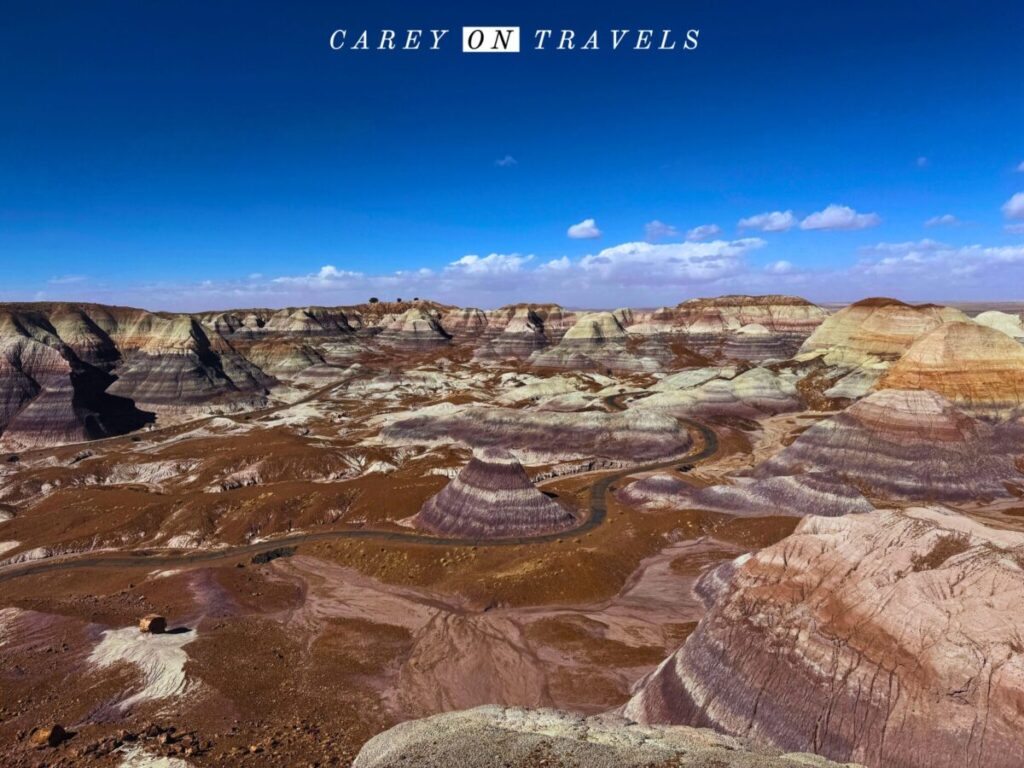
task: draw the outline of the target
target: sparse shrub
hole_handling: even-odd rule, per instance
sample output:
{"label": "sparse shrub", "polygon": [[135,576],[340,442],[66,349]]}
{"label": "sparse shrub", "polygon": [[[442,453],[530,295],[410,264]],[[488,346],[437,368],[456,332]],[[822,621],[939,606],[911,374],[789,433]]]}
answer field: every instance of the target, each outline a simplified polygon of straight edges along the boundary
{"label": "sparse shrub", "polygon": [[937,568],[950,558],[966,551],[970,548],[969,536],[962,533],[955,533],[940,537],[927,554],[914,556],[911,561],[912,569],[916,572],[930,570]]}

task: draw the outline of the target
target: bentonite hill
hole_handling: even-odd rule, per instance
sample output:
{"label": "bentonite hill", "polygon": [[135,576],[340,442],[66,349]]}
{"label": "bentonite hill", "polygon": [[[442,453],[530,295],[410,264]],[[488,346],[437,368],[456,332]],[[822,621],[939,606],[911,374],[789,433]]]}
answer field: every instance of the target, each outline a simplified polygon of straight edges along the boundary
{"label": "bentonite hill", "polygon": [[660,308],[575,311],[551,304],[523,304],[486,311],[425,301],[176,314],[91,304],[0,304],[0,753],[3,766],[361,766],[867,766],[871,768],[1013,768],[1024,764],[1024,326],[1019,307],[911,305],[881,297],[830,310],[790,296],[721,296]]}

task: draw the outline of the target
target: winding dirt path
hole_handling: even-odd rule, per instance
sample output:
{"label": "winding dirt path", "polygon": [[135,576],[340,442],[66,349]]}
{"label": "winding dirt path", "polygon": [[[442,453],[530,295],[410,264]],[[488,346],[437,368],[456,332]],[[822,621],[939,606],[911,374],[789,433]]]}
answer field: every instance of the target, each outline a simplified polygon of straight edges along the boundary
{"label": "winding dirt path", "polygon": [[[501,539],[478,539],[459,537],[441,537],[413,532],[366,529],[337,530],[284,536],[261,542],[202,551],[177,554],[158,554],[144,550],[123,554],[94,554],[16,564],[0,569],[0,583],[18,578],[44,573],[101,567],[112,568],[166,568],[219,562],[258,554],[285,547],[343,539],[361,539],[408,543],[441,547],[502,547],[551,542],[584,534],[600,526],[607,516],[607,495],[615,483],[631,475],[706,461],[718,453],[718,437],[710,427],[691,419],[679,418],[680,422],[699,436],[703,445],[685,456],[627,467],[601,476],[590,485],[589,515],[582,524],[572,529],[542,535]],[[625,410],[622,400],[638,393],[623,393],[603,398],[609,410]],[[313,393],[306,402],[336,386],[331,385]]]}

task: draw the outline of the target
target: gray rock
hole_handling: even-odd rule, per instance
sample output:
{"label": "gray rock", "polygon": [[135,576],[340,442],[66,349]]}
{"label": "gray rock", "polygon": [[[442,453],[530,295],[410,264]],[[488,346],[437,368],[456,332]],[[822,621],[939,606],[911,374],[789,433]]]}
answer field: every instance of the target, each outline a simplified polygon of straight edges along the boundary
{"label": "gray rock", "polygon": [[748,742],[709,730],[678,726],[641,726],[613,714],[590,717],[547,709],[529,709],[486,706],[464,711],[447,713],[403,723],[374,737],[363,746],[352,768],[435,768],[439,766],[482,768],[549,766],[563,768],[660,768],[666,766],[693,768],[827,768],[840,765],[815,755],[793,754],[753,746]]}

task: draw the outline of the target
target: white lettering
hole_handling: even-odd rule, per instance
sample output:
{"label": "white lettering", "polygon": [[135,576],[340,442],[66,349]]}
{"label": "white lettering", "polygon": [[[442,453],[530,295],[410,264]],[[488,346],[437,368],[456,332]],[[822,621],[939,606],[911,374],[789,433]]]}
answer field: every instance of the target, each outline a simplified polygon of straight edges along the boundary
{"label": "white lettering", "polygon": [[432,29],[431,31],[433,38],[433,45],[431,46],[431,50],[438,50],[440,43],[441,39],[447,34],[449,30],[445,29],[441,30]]}

